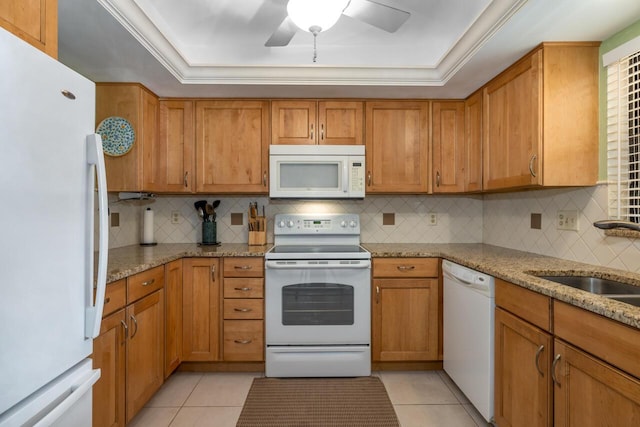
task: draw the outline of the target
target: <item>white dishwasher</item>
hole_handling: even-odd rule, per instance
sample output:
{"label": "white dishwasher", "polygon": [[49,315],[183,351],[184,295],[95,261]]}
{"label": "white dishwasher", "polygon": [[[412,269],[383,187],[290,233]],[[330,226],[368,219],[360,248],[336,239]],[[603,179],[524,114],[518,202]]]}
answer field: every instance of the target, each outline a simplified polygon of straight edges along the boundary
{"label": "white dishwasher", "polygon": [[495,307],[494,278],[490,276],[470,269],[444,259],[442,264],[443,278],[443,368],[475,407],[488,422],[492,421],[494,410],[494,311]]}

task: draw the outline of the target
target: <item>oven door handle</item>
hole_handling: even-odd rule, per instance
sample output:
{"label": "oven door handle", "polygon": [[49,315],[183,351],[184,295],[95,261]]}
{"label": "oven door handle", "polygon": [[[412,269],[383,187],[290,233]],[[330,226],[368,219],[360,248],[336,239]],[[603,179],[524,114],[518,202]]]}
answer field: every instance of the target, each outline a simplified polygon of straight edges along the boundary
{"label": "oven door handle", "polygon": [[367,269],[371,267],[371,262],[368,260],[361,260],[356,263],[348,263],[312,264],[305,263],[299,264],[290,262],[266,261],[264,266],[268,269],[339,269]]}

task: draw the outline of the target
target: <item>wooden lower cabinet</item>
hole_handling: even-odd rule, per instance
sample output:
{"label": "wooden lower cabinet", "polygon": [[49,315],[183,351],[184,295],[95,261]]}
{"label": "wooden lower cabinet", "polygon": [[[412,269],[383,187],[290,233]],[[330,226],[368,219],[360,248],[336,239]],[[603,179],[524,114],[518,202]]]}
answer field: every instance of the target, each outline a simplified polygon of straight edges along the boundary
{"label": "wooden lower cabinet", "polygon": [[218,258],[185,258],[183,262],[183,334],[182,361],[219,361],[221,357],[221,300],[222,288],[220,282],[220,262]]}
{"label": "wooden lower cabinet", "polygon": [[126,413],[128,423],[161,386],[164,380],[164,291],[161,289],[128,306],[126,312],[129,334],[126,351]]}
{"label": "wooden lower cabinet", "polygon": [[262,318],[253,320],[224,320],[223,353],[223,359],[226,361],[264,361],[264,331]]}
{"label": "wooden lower cabinet", "polygon": [[438,279],[373,279],[374,292],[372,318],[372,360],[377,361],[432,361],[438,359],[438,302],[439,298],[438,285]]}
{"label": "wooden lower cabinet", "polygon": [[550,374],[552,354],[552,338],[550,334],[500,308],[495,309],[495,404],[495,423],[502,427],[531,427],[551,425],[552,411],[551,398],[551,378]]}
{"label": "wooden lower cabinet", "polygon": [[264,257],[229,257],[223,259],[223,319],[223,361],[228,362],[264,362]]}
{"label": "wooden lower cabinet", "polygon": [[556,338],[554,345],[558,361],[555,372],[554,395],[554,425],[558,427],[570,426],[593,427],[605,426],[628,427],[640,425],[640,381],[633,377],[590,355]]}
{"label": "wooden lower cabinet", "polygon": [[125,310],[122,309],[102,319],[100,334],[93,342],[93,366],[102,370],[100,378],[93,388],[93,427],[116,427],[125,425],[125,381],[126,333]]}
{"label": "wooden lower cabinet", "polygon": [[165,348],[164,375],[166,379],[179,365],[182,359],[182,321],[183,311],[182,307],[183,289],[183,277],[182,258],[166,264],[165,267]]}

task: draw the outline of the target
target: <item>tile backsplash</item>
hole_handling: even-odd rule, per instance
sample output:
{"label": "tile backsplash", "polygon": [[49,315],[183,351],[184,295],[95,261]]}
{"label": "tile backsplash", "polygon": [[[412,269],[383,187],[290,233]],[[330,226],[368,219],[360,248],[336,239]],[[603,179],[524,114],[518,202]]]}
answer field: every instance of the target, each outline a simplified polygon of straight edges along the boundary
{"label": "tile backsplash", "polygon": [[[368,196],[365,200],[331,201],[273,201],[266,197],[206,197],[210,204],[215,199],[220,199],[221,203],[217,210],[217,240],[227,243],[246,243],[248,239],[247,222],[248,202],[257,201],[260,212],[264,205],[267,218],[267,242],[273,242],[273,219],[275,214],[296,212],[359,213],[361,222],[361,238],[362,242],[381,243],[422,242],[439,243],[477,243],[482,241],[482,198],[478,196],[468,197],[430,196]],[[154,222],[155,238],[158,243],[191,243],[201,241],[201,221],[194,207],[194,201],[206,199],[201,196],[159,196],[155,200],[118,202],[115,195],[110,195],[110,212],[119,214],[120,226],[110,228],[110,248],[140,243],[143,211],[148,207],[154,210]],[[231,213],[242,213],[244,225],[231,225]],[[395,213],[395,225],[383,225],[383,213]],[[179,224],[172,224],[171,218],[173,212],[179,212]],[[436,225],[429,225],[428,216],[436,213]]]}
{"label": "tile backsplash", "polygon": [[[609,237],[591,225],[594,221],[607,218],[607,185],[599,185],[594,187],[527,191],[476,196],[368,196],[363,200],[313,202],[309,201],[277,201],[264,197],[206,197],[209,202],[219,198],[222,202],[217,210],[217,240],[227,243],[246,243],[248,239],[246,223],[248,203],[257,200],[260,210],[265,206],[267,220],[267,242],[273,242],[273,218],[275,214],[297,212],[359,213],[361,222],[361,241],[372,243],[485,243],[599,265],[640,272],[640,239]],[[119,213],[120,226],[110,228],[110,248],[140,243],[143,211],[149,206],[155,213],[154,230],[157,243],[193,243],[201,240],[201,221],[193,206],[195,201],[205,199],[201,196],[158,196],[155,200],[118,202],[115,195],[110,195],[110,211]],[[555,221],[558,210],[578,210],[579,231],[557,230]],[[541,229],[531,229],[531,213],[541,216]],[[231,213],[243,214],[243,225],[231,225]],[[393,225],[383,225],[383,214],[392,214],[394,218]],[[171,217],[173,212],[179,212],[179,224],[172,224]],[[436,217],[436,225],[430,225],[433,212]]]}
{"label": "tile backsplash", "polygon": [[[612,267],[640,273],[640,239],[605,236],[603,231],[596,228],[591,224],[595,221],[607,218],[607,186],[603,184],[596,187],[543,190],[485,195],[483,201],[483,242],[489,244],[593,264]],[[578,231],[560,230],[556,229],[556,217],[559,210],[578,210]],[[541,213],[541,229],[530,229],[530,213]]]}

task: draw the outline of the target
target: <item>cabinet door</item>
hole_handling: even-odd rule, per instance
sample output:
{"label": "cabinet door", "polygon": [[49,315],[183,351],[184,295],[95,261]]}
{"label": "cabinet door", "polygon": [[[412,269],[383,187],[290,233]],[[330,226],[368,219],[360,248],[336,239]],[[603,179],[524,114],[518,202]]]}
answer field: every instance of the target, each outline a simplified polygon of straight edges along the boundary
{"label": "cabinet door", "polygon": [[524,58],[488,84],[484,89],[483,126],[484,135],[483,148],[484,170],[484,190],[524,187],[541,184],[541,160],[542,136],[541,130],[542,102],[542,52],[539,50]]}
{"label": "cabinet door", "polygon": [[164,374],[166,378],[177,368],[181,361],[182,349],[182,318],[183,312],[182,308],[183,288],[183,277],[182,258],[166,264],[165,267],[165,325],[166,329],[165,340],[165,357]]}
{"label": "cabinet door", "polygon": [[306,100],[279,100],[271,102],[271,109],[272,131],[271,144],[317,144],[317,105],[316,101]]}
{"label": "cabinet door", "polygon": [[43,51],[52,57],[57,59],[58,55],[58,0],[4,0],[0,2],[0,26],[13,33],[35,47]]}
{"label": "cabinet door", "polygon": [[127,346],[126,381],[126,413],[128,423],[144,405],[163,384],[164,376],[164,291],[161,289],[128,306],[126,311],[129,331],[129,337]]}
{"label": "cabinet door", "polygon": [[432,180],[434,193],[452,193],[464,191],[465,143],[465,136],[464,132],[465,126],[464,115],[465,109],[463,101],[446,102],[432,102],[432,151],[433,173]]}
{"label": "cabinet door", "polygon": [[364,115],[362,102],[336,101],[320,101],[318,104],[318,128],[317,140],[319,144],[334,145],[362,145],[364,132],[363,125],[363,121]]}
{"label": "cabinet door", "polygon": [[495,314],[495,383],[494,400],[496,424],[502,427],[533,427],[551,426],[551,368],[552,340],[550,334],[496,307]]}
{"label": "cabinet door", "polygon": [[93,353],[91,357],[93,361],[93,368],[102,370],[100,378],[93,387],[93,427],[124,427],[125,423],[125,352],[127,335],[126,333],[125,310],[123,309],[102,320],[100,335],[93,342]]}
{"label": "cabinet door", "polygon": [[373,283],[372,342],[372,360],[377,361],[430,361],[438,359],[438,325],[439,315],[438,310],[439,302],[438,281],[434,279],[375,279]]}
{"label": "cabinet door", "polygon": [[465,142],[466,152],[464,164],[464,191],[469,192],[476,192],[482,190],[483,173],[482,166],[482,91],[479,90],[468,98],[465,102],[465,110],[464,114],[465,120]]}
{"label": "cabinet door", "polygon": [[267,183],[269,130],[269,105],[267,101],[201,101],[196,103],[196,191],[202,193],[268,193]]}
{"label": "cabinet door", "polygon": [[428,189],[428,134],[429,106],[428,102],[388,101],[366,102],[366,132],[365,137],[366,143],[367,193],[426,193]]}
{"label": "cabinet door", "polygon": [[221,315],[221,290],[219,274],[219,260],[215,258],[189,258],[183,260],[183,361],[216,361],[221,360],[220,343]]}
{"label": "cabinet door", "polygon": [[568,426],[605,426],[628,427],[640,425],[640,381],[633,377],[561,341],[556,339],[554,344],[556,357],[558,361],[555,372],[554,393],[554,425],[559,427]]}
{"label": "cabinet door", "polygon": [[144,146],[149,147],[156,143],[157,130],[158,104],[157,97],[142,86],[137,84],[99,83],[96,87],[96,126],[107,117],[116,116],[124,118],[131,123],[135,133],[135,140],[130,151],[121,156],[105,156],[105,162],[108,190],[112,192],[123,191],[140,191],[144,189],[143,172]]}
{"label": "cabinet door", "polygon": [[158,138],[150,144],[145,146],[144,169],[144,187],[146,191],[181,193],[191,193],[195,190],[194,161],[194,125],[193,102],[180,100],[161,100],[159,104],[159,127]]}

